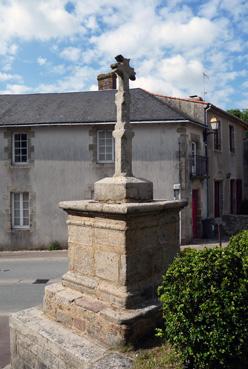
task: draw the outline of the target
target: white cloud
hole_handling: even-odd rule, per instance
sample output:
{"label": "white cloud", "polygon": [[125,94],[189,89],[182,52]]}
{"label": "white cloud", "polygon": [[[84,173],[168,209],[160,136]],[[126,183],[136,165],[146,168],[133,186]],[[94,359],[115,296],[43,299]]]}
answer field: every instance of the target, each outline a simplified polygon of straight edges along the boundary
{"label": "white cloud", "polygon": [[89,89],[89,91],[97,91],[98,89],[98,85],[96,84],[92,84]]}
{"label": "white cloud", "polygon": [[23,84],[7,84],[7,85],[5,89],[6,90],[0,91],[1,94],[20,94],[31,93],[33,89],[28,86]]}
{"label": "white cloud", "polygon": [[220,9],[224,10],[229,12],[229,13],[236,21],[243,17],[246,12],[246,16],[247,15],[248,7],[248,5],[246,0],[222,0],[220,5]]}
{"label": "white cloud", "polygon": [[153,92],[169,95],[178,96],[194,94],[201,94],[203,89],[202,82],[203,65],[198,60],[193,60],[187,61],[183,56],[178,54],[172,57],[161,60],[157,60],[155,59],[147,61],[140,65],[136,85],[145,89],[147,89]]}
{"label": "white cloud", "polygon": [[50,72],[55,75],[64,75],[67,71],[67,69],[65,65],[63,64],[55,64],[50,67],[49,72]]}
{"label": "white cloud", "polygon": [[7,2],[3,1],[0,5],[0,34],[4,34],[6,39],[13,37],[19,37],[27,40],[34,39],[46,40],[50,38],[57,37],[59,38],[72,35],[81,28],[77,19],[71,14],[66,11],[63,5],[65,5],[66,1],[61,0],[44,0],[40,1],[26,0],[11,0]]}
{"label": "white cloud", "polygon": [[76,66],[69,69],[67,74],[65,77],[61,78],[55,83],[44,83],[37,86],[34,91],[39,92],[59,92],[66,91],[64,92],[75,91],[81,91],[85,90],[91,79],[94,79],[95,75],[95,69],[88,67],[82,67]]}
{"label": "white cloud", "polygon": [[47,59],[43,57],[38,57],[37,59],[37,63],[41,66],[45,65],[47,63]]}
{"label": "white cloud", "polygon": [[200,14],[205,17],[210,18],[214,18],[218,12],[219,7],[221,2],[221,0],[209,0],[211,1],[206,1],[201,7]]}
{"label": "white cloud", "polygon": [[9,80],[22,81],[22,77],[21,76],[17,74],[13,74],[2,72],[0,72],[0,82],[9,81]]}
{"label": "white cloud", "polygon": [[91,30],[95,30],[99,29],[99,24],[98,26],[97,20],[95,16],[89,16],[86,20],[84,24],[86,28],[90,29]]}
{"label": "white cloud", "polygon": [[246,0],[210,0],[204,2],[200,9],[200,14],[205,17],[212,18],[213,18],[217,17],[220,13],[222,11],[228,12],[230,17],[234,18],[236,21],[243,17],[245,13],[247,13],[248,9],[248,5]]}
{"label": "white cloud", "polygon": [[218,24],[205,18],[193,17],[186,21],[170,18],[166,20],[155,13],[151,7],[146,8],[142,8],[127,21],[115,28],[103,33],[99,36],[94,36],[90,39],[92,43],[102,54],[111,55],[122,52],[135,58],[145,57],[149,59],[149,54],[154,56],[154,54],[160,56],[166,48],[170,48],[176,51],[188,51],[188,49],[194,49],[199,48],[203,51],[207,50],[211,45],[219,36],[219,28]]}
{"label": "white cloud", "polygon": [[7,62],[3,65],[2,70],[5,72],[9,72],[11,70],[12,66],[11,62]]}
{"label": "white cloud", "polygon": [[35,40],[46,41],[53,38],[57,39],[61,39],[75,35],[77,33],[84,33],[84,28],[81,24],[80,19],[65,10],[65,5],[68,2],[65,0],[9,0],[0,2],[0,55],[4,55],[8,54],[12,55],[16,53],[18,47],[12,41],[24,40],[26,41]]}
{"label": "white cloud", "polygon": [[248,87],[248,80],[242,83],[242,87],[247,89]]}
{"label": "white cloud", "polygon": [[133,86],[140,86],[155,92],[177,95],[182,95],[194,93],[201,94],[203,89],[202,72],[206,71],[210,78],[207,85],[209,99],[216,98],[219,102],[230,98],[233,92],[232,83],[242,76],[241,71],[236,71],[235,61],[246,63],[244,51],[246,45],[236,31],[236,27],[242,27],[242,33],[248,31],[248,27],[245,23],[248,12],[248,4],[246,0],[207,0],[198,4],[179,0],[164,1],[160,0],[121,0],[70,0],[75,7],[70,14],[66,9],[67,0],[0,0],[0,52],[2,56],[2,82],[10,82],[6,75],[16,75],[10,72],[20,47],[24,44],[28,45],[29,41],[41,42],[43,46],[47,45],[56,58],[63,58],[63,64],[44,53],[37,58],[37,64],[50,66],[44,69],[49,75],[51,83],[37,82],[33,88],[26,86],[25,81],[21,84],[6,85],[9,90],[18,91],[72,91],[94,88],[97,74],[108,70],[114,56],[120,53],[131,58],[137,72],[137,80]]}
{"label": "white cloud", "polygon": [[182,24],[174,24],[169,22],[165,25],[161,25],[156,27],[156,32],[158,36],[158,41],[164,45],[168,45],[168,44],[176,49],[180,49],[181,50],[204,45],[204,48],[207,48],[214,42],[218,35],[218,26],[214,23],[204,18],[196,17],[192,17],[189,22]]}
{"label": "white cloud", "polygon": [[70,61],[75,62],[79,60],[81,55],[81,49],[76,47],[66,47],[68,48],[64,48],[60,53],[60,56],[65,59]]}

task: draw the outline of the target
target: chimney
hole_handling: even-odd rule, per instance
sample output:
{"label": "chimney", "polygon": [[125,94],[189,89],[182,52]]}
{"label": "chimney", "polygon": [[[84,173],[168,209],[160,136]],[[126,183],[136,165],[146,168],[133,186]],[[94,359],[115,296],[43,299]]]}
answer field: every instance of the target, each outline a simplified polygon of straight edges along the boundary
{"label": "chimney", "polygon": [[116,89],[116,74],[114,73],[108,73],[106,74],[100,74],[97,76],[98,84],[98,90],[103,90]]}

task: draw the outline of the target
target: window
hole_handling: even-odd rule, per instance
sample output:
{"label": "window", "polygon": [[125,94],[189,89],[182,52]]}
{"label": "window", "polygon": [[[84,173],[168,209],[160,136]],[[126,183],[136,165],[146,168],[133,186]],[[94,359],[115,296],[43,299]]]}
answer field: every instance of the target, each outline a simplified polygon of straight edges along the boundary
{"label": "window", "polygon": [[241,179],[237,179],[236,182],[236,202],[237,214],[240,214],[241,205],[242,201],[242,181]]}
{"label": "window", "polygon": [[192,163],[191,171],[192,175],[195,175],[196,174],[197,164],[196,159],[198,158],[196,157],[197,151],[197,146],[196,142],[192,141],[191,146]]}
{"label": "window", "polygon": [[241,205],[242,201],[242,180],[240,179],[231,179],[230,182],[230,213],[233,214],[239,214],[240,212]]}
{"label": "window", "polygon": [[28,137],[27,133],[14,133],[13,136],[13,148],[12,159],[13,163],[17,164],[21,164],[29,162],[28,161]]}
{"label": "window", "polygon": [[235,151],[234,136],[234,128],[233,126],[229,126],[229,147],[231,152],[234,152]]}
{"label": "window", "polygon": [[218,129],[215,129],[214,132],[214,149],[217,150],[221,150],[221,126],[219,123]]}
{"label": "window", "polygon": [[231,179],[230,182],[230,212],[231,214],[235,214],[236,212],[236,181],[233,179]]}
{"label": "window", "polygon": [[30,224],[29,207],[29,193],[27,192],[20,192],[16,193],[12,193],[11,195],[12,205],[12,228],[29,228]]}
{"label": "window", "polygon": [[97,161],[100,163],[110,163],[114,161],[114,140],[112,134],[112,130],[98,130],[97,133]]}
{"label": "window", "polygon": [[223,182],[221,181],[215,181],[214,184],[214,212],[215,218],[220,217],[221,217],[223,210]]}

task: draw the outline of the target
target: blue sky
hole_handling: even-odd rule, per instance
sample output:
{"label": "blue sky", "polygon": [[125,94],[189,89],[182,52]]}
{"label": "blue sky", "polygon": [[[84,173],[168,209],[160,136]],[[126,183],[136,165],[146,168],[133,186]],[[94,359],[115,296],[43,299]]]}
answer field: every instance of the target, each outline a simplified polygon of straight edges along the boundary
{"label": "blue sky", "polygon": [[[0,93],[27,93],[97,90],[96,78],[99,73],[107,72],[116,55],[120,53],[129,58],[136,71],[137,80],[131,83],[131,87],[142,87],[152,92],[181,97],[197,94],[203,96],[204,88],[207,100],[223,108],[248,108],[248,21],[248,2],[244,0],[231,0],[187,1],[173,0],[167,1],[149,0],[0,0]],[[207,75],[204,80],[203,73]]]}

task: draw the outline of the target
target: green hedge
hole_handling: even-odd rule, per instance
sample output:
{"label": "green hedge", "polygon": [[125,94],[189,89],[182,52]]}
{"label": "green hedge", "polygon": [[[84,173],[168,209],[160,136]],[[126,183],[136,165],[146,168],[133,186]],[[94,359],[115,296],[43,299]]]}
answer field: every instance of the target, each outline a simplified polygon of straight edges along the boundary
{"label": "green hedge", "polygon": [[159,335],[166,338],[181,354],[187,368],[208,369],[248,368],[248,362],[248,252],[248,230],[232,238],[230,244],[226,249],[218,248],[200,251],[192,250],[187,250],[175,259],[164,275],[162,284],[158,290],[159,296],[163,306],[164,327],[159,330]]}
{"label": "green hedge", "polygon": [[240,257],[244,257],[248,255],[248,230],[244,230],[235,235],[231,237],[229,241],[228,248],[234,250],[232,251],[237,252],[242,256]]}

